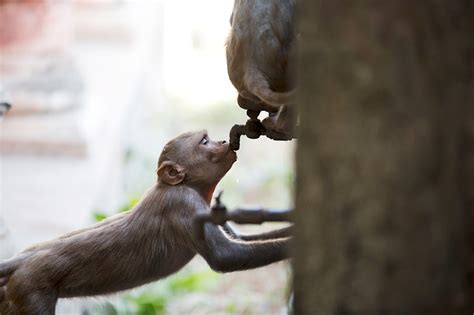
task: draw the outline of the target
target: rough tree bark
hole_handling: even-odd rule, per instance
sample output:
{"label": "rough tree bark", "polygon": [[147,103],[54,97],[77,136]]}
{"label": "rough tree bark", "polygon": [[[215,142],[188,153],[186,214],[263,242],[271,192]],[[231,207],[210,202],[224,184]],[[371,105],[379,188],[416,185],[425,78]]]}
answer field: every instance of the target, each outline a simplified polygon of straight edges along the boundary
{"label": "rough tree bark", "polygon": [[294,269],[295,299],[295,314],[427,314],[431,315],[470,314],[474,313],[473,260],[474,246],[474,113],[473,70],[474,2],[470,0],[378,1],[332,1],[300,0],[299,4],[299,26],[301,34],[299,86],[300,121],[301,125],[297,153],[296,225]]}

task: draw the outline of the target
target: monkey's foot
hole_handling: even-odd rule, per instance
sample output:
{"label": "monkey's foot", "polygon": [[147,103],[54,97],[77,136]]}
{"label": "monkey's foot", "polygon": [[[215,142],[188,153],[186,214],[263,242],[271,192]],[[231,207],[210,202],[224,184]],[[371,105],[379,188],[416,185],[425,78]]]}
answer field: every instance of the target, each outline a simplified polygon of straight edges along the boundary
{"label": "monkey's foot", "polygon": [[265,134],[267,137],[273,140],[282,141],[288,141],[293,139],[296,137],[292,134],[294,133],[285,133],[272,130],[267,130]]}
{"label": "monkey's foot", "polygon": [[262,122],[262,126],[263,125],[266,131],[266,136],[272,139],[277,140],[290,140],[294,138],[294,130],[296,122],[294,118],[293,110],[288,107],[289,106],[282,105],[279,111],[275,114],[271,114],[266,118]]}
{"label": "monkey's foot", "polygon": [[262,123],[265,128],[265,135],[269,138],[275,140],[290,140],[294,138],[295,138],[294,133],[293,127],[289,126],[282,128],[277,125],[275,125],[274,121],[271,119],[274,117],[269,117],[265,119],[264,119]]}

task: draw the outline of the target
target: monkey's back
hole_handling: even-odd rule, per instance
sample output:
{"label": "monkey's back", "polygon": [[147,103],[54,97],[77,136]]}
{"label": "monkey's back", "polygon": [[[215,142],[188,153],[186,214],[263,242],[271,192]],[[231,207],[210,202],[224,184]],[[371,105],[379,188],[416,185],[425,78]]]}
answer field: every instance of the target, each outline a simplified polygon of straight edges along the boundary
{"label": "monkey's back", "polygon": [[26,251],[34,253],[31,258],[25,260],[24,265],[17,270],[12,278],[27,278],[36,287],[45,289],[50,288],[56,290],[58,297],[75,297],[107,294],[132,288],[164,277],[178,270],[193,258],[196,253],[188,248],[181,247],[171,238],[167,236],[172,234],[162,215],[166,210],[160,199],[160,194],[156,192],[152,194],[146,194],[133,211],[115,216],[104,222],[88,228],[71,233],[52,241],[37,245]]}
{"label": "monkey's back", "polygon": [[58,254],[58,259],[63,259],[64,277],[60,285],[59,297],[67,297],[105,294],[125,290],[154,281],[173,273],[185,265],[194,256],[194,252],[181,247],[182,256],[168,255],[173,252],[174,242],[166,237],[167,232],[163,230],[162,218],[158,217],[141,221],[141,216],[135,215],[125,219],[112,228],[97,231],[94,237],[103,241],[99,243],[90,238],[82,240],[78,243],[82,250],[74,251],[74,241],[62,248]]}
{"label": "monkey's back", "polygon": [[293,24],[294,12],[294,0],[274,1],[261,0],[257,1],[242,0],[235,3],[232,19],[232,29],[227,42],[226,50],[228,71],[230,80],[240,93],[246,89],[245,75],[252,70],[258,70],[267,80],[271,90],[279,92],[286,92],[293,88],[293,79],[291,71],[294,58],[294,28]]}

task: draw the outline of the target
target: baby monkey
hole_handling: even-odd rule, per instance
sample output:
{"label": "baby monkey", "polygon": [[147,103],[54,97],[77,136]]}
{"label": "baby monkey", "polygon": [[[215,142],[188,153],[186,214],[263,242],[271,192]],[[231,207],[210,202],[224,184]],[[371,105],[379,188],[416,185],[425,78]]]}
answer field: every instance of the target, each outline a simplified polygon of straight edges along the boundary
{"label": "baby monkey", "polygon": [[206,131],[184,133],[166,144],[159,158],[157,172],[158,180],[145,194],[137,205],[128,212],[119,214],[92,226],[69,233],[56,239],[33,246],[10,259],[0,263],[0,313],[4,315],[16,314],[54,314],[58,298],[84,297],[107,294],[128,289],[163,278],[179,270],[197,254],[201,255],[213,270],[220,272],[228,272],[259,267],[288,258],[289,230],[283,229],[258,235],[240,235],[228,225],[220,226],[205,224],[203,234],[200,239],[193,231],[193,219],[196,214],[210,211],[210,203],[215,187],[236,160],[236,154],[225,141],[214,141],[209,138]]}

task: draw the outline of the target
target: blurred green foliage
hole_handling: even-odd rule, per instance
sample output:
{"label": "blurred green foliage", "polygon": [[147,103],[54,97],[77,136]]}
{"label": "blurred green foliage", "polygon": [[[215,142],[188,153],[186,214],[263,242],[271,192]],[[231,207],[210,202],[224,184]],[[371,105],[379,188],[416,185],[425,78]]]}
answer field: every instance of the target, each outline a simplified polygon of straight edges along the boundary
{"label": "blurred green foliage", "polygon": [[165,314],[167,310],[167,306],[176,299],[180,298],[186,293],[206,290],[217,283],[217,273],[210,271],[197,271],[185,270],[168,278],[129,292],[113,301],[96,307],[90,314],[94,315],[156,315]]}

